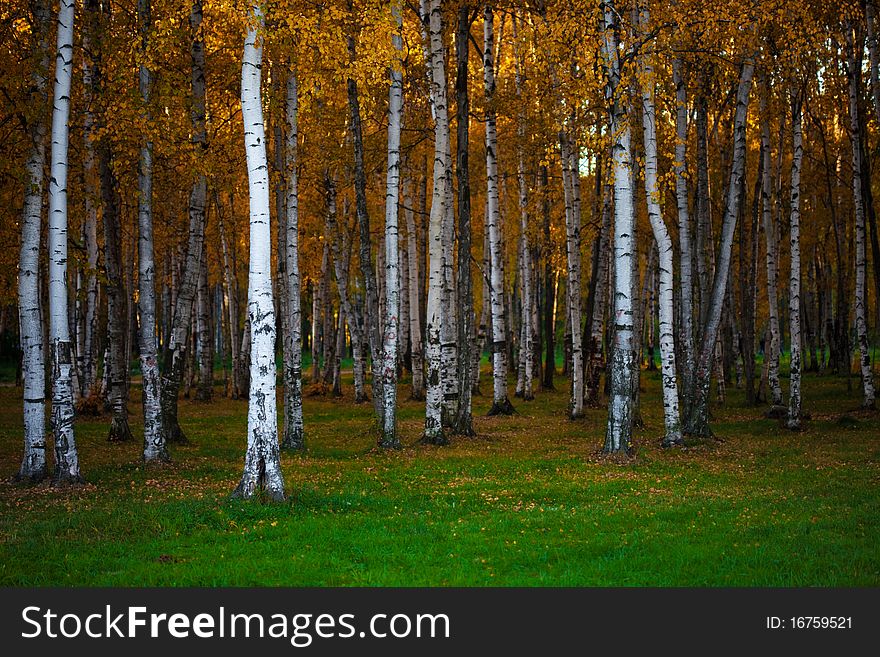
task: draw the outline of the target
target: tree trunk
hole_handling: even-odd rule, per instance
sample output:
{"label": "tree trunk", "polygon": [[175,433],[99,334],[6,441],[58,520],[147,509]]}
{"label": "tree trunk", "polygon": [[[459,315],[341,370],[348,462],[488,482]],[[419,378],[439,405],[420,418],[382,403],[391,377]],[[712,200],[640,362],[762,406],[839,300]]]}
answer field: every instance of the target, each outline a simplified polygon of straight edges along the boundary
{"label": "tree trunk", "polygon": [[[384,427],[383,404],[384,396],[380,362],[382,358],[382,342],[379,325],[379,305],[375,271],[373,265],[369,217],[367,206],[363,140],[357,82],[349,77],[347,84],[349,106],[351,117],[351,129],[355,162],[354,166],[356,209],[359,229],[359,262],[365,290],[365,328],[369,342],[371,358],[371,378],[374,407],[379,427]],[[348,36],[348,46],[350,58],[355,59],[355,44],[353,36]]]}
{"label": "tree trunk", "polygon": [[689,415],[686,433],[699,436],[710,436],[708,399],[713,357],[715,352],[723,305],[726,295],[733,237],[739,212],[740,194],[745,163],[746,147],[746,124],[748,104],[754,70],[753,55],[748,55],[743,62],[736,98],[736,108],[733,137],[733,157],[727,193],[727,199],[721,229],[721,238],[711,294],[701,335],[701,346],[697,361],[693,391],[694,407]]}
{"label": "tree trunk", "polygon": [[791,178],[790,241],[791,257],[789,287],[789,310],[791,345],[790,368],[790,395],[787,428],[798,431],[801,427],[801,304],[800,283],[801,273],[800,250],[800,188],[801,166],[803,156],[802,113],[803,96],[799,90],[792,90],[792,138],[793,148]]}
{"label": "tree trunk", "polygon": [[69,138],[69,121],[73,51],[74,0],[60,0],[57,23],[56,58],[51,137],[51,163],[49,189],[48,232],[49,266],[49,332],[53,388],[52,393],[52,426],[55,448],[55,469],[54,480],[55,484],[82,483],[74,432],[74,415],[71,370],[73,365],[68,319],[68,295],[67,284],[68,238],[67,185]]}
{"label": "tree trunk", "polygon": [[248,499],[263,493],[271,500],[285,500],[277,431],[275,344],[275,325],[272,283],[270,210],[268,168],[260,88],[262,51],[262,36],[257,46],[256,28],[264,30],[265,23],[259,6],[254,6],[251,10],[258,25],[248,27],[242,63],[241,104],[244,127],[250,203],[250,255],[248,285],[248,313],[251,325],[251,344],[250,391],[248,407],[248,434],[243,476],[232,496]]}
{"label": "tree trunk", "polygon": [[490,283],[493,374],[493,403],[488,415],[510,414],[515,411],[507,396],[507,347],[504,318],[502,250],[497,163],[497,149],[495,95],[493,13],[492,4],[487,4],[484,11],[484,76],[486,99],[486,150],[488,223],[491,270]]}
{"label": "tree trunk", "polygon": [[468,85],[469,38],[471,22],[469,2],[462,2],[459,8],[455,43],[457,68],[456,85],[457,163],[456,171],[458,186],[458,234],[459,240],[457,270],[458,283],[457,292],[457,390],[458,396],[456,414],[451,427],[454,434],[469,436],[474,435],[472,416],[473,368],[473,352],[475,348],[472,336],[474,317],[471,265],[472,247],[470,177],[468,156],[470,111]]}
{"label": "tree trunk", "polygon": [[448,314],[442,303],[443,289],[443,265],[442,226],[446,212],[445,178],[449,172],[446,160],[449,138],[449,129],[445,71],[442,32],[442,10],[440,0],[427,0],[429,31],[428,61],[431,79],[431,95],[435,118],[434,142],[433,191],[428,231],[429,259],[430,265],[426,316],[427,370],[426,410],[424,441],[434,444],[445,444],[449,441],[444,435],[442,426],[443,384],[441,377],[441,328]]}
{"label": "tree trunk", "polygon": [[[47,475],[45,409],[46,376],[43,337],[43,319],[40,301],[40,251],[44,169],[46,154],[47,117],[44,110],[36,113],[31,123],[27,126],[30,138],[29,151],[25,167],[27,175],[22,216],[18,285],[20,345],[22,357],[24,452],[17,479],[34,483],[42,481]],[[36,39],[37,57],[31,75],[33,102],[44,108],[48,98],[48,83],[50,52],[49,36],[52,17],[48,0],[36,0],[32,6],[34,23],[32,27]]]}
{"label": "tree trunk", "polygon": [[848,55],[850,134],[852,146],[852,183],[855,220],[855,313],[856,335],[860,356],[860,366],[864,396],[862,404],[863,408],[873,408],[875,403],[875,394],[867,334],[866,237],[865,211],[861,185],[861,145],[859,135],[859,100],[860,88],[862,39],[858,29],[855,40],[853,38],[853,26],[847,23],[846,32]]}
{"label": "tree trunk", "polygon": [[[662,443],[665,447],[683,443],[680,423],[674,336],[674,295],[673,244],[662,216],[658,178],[658,164],[656,122],[654,98],[654,72],[648,55],[643,55],[641,76],[645,161],[645,188],[649,218],[659,254],[659,326],[662,386],[665,426],[665,433]],[[647,32],[649,20],[648,8],[644,7],[640,12],[641,30]]]}
{"label": "tree trunk", "polygon": [[551,210],[549,194],[548,169],[546,165],[541,165],[540,180],[542,194],[543,236],[545,269],[544,274],[544,316],[545,358],[542,382],[542,390],[549,391],[554,389],[555,361],[555,327],[554,317],[555,295],[554,270],[552,265],[550,232]]}
{"label": "tree trunk", "polygon": [[205,248],[202,254],[197,295],[197,329],[199,350],[198,355],[199,380],[196,395],[197,400],[208,402],[212,400],[213,394],[213,362],[214,358],[211,329],[210,294],[209,295],[208,276],[207,249]]}
{"label": "tree trunk", "polygon": [[286,147],[286,194],[284,234],[285,278],[282,284],[286,289],[287,334],[284,338],[284,425],[281,447],[285,449],[304,449],[304,431],[302,389],[302,327],[301,304],[301,280],[299,267],[298,198],[298,82],[295,74],[291,70],[287,75],[286,94],[286,114],[287,124]]}
{"label": "tree trunk", "polygon": [[778,269],[776,232],[772,215],[770,158],[771,152],[768,109],[769,79],[764,77],[761,96],[761,130],[762,204],[763,229],[765,234],[769,328],[770,339],[769,354],[765,348],[765,357],[768,361],[768,384],[772,406],[782,405],[782,394],[779,378],[780,339],[779,331],[777,274]]}
{"label": "tree trunk", "polygon": [[409,283],[408,288],[410,307],[409,319],[410,323],[409,330],[410,334],[412,373],[412,390],[411,399],[423,402],[425,395],[424,370],[424,362],[422,342],[421,317],[420,305],[418,235],[415,223],[412,202],[411,185],[409,176],[405,176],[403,182],[404,214],[407,226],[408,270]]}
{"label": "tree trunk", "polygon": [[[144,432],[143,458],[146,463],[168,461],[169,457],[161,420],[160,383],[156,338],[156,306],[152,203],[152,178],[153,142],[148,136],[141,144],[138,174],[138,299],[140,318],[140,360],[142,373]],[[151,6],[150,0],[138,0],[138,14],[141,40],[140,45],[141,56],[145,57],[152,25]],[[139,89],[143,104],[142,115],[148,122],[150,118],[151,86],[151,72],[143,59],[139,67]]]}
{"label": "tree trunk", "polygon": [[[204,173],[199,172],[190,194],[189,213],[188,246],[175,306],[170,339],[163,356],[161,402],[166,438],[171,443],[187,443],[187,438],[178,424],[178,395],[186,362],[187,334],[191,327],[192,309],[197,287],[199,270],[204,242],[207,183]],[[205,89],[205,63],[204,42],[201,29],[202,17],[202,0],[194,0],[190,14],[191,44],[191,71],[193,144],[200,155],[207,149]],[[244,385],[241,394],[246,394]]]}
{"label": "tree trunk", "polygon": [[[398,334],[399,327],[400,295],[399,238],[398,212],[400,180],[400,144],[403,107],[402,54],[402,20],[399,0],[394,1],[391,9],[396,28],[391,37],[396,59],[392,64],[390,74],[387,169],[385,219],[385,322],[382,371],[383,411],[382,435],[379,441],[379,447],[392,448],[401,447],[396,425]],[[377,352],[373,352],[374,360]]]}

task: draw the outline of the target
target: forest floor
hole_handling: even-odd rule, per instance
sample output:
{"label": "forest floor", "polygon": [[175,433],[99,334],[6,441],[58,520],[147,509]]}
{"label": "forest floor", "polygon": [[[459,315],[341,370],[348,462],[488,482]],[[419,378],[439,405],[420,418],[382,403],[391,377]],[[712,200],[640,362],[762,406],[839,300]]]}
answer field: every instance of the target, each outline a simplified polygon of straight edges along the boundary
{"label": "forest floor", "polygon": [[246,402],[218,398],[211,404],[182,400],[180,414],[190,445],[172,447],[172,465],[145,469],[140,462],[140,391],[133,387],[130,420],[137,440],[126,444],[106,443],[107,418],[80,418],[75,425],[86,486],[70,489],[19,486],[12,479],[21,455],[21,389],[0,388],[0,586],[93,585],[484,586],[577,585],[810,586],[880,585],[880,415],[859,412],[857,378],[850,394],[841,378],[805,376],[804,409],[813,415],[803,433],[792,433],[762,416],[764,408],[746,408],[742,391],[728,388],[727,404],[713,407],[715,432],[720,439],[681,449],[661,450],[662,412],[657,373],[643,372],[642,412],[645,426],[636,435],[637,457],[628,463],[600,457],[607,410],[589,410],[581,421],[566,420],[567,381],[559,377],[555,393],[540,392],[532,403],[514,400],[518,415],[486,418],[490,398],[474,398],[476,438],[455,438],[447,448],[421,445],[424,403],[403,400],[400,411],[403,449],[386,453],[375,448],[371,405],[340,399],[307,397],[305,403],[308,452],[282,455],[289,504],[232,501],[229,496],[240,477],[246,437]]}

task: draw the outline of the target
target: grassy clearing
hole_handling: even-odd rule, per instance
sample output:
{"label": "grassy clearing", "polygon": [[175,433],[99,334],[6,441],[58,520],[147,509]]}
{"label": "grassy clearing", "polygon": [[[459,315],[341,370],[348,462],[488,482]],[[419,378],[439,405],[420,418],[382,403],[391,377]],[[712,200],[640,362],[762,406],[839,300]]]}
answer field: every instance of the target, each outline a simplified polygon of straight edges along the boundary
{"label": "grassy clearing", "polygon": [[[744,405],[741,391],[729,390],[727,406],[715,408],[715,431],[725,441],[666,452],[658,447],[663,418],[656,373],[644,373],[642,411],[646,426],[637,433],[638,456],[632,464],[618,464],[599,458],[606,417],[605,409],[590,410],[582,422],[564,420],[567,381],[557,381],[558,393],[540,393],[534,402],[515,401],[518,416],[486,418],[490,398],[475,399],[477,439],[458,439],[445,449],[419,445],[423,404],[404,400],[401,411],[402,450],[386,454],[374,448],[370,405],[354,405],[350,399],[306,398],[308,453],[283,456],[290,502],[278,506],[229,500],[240,473],[246,433],[246,402],[220,399],[209,405],[182,401],[181,417],[192,444],[174,448],[171,466],[146,469],[139,463],[140,444],[106,444],[106,420],[82,418],[76,428],[87,487],[69,490],[19,487],[9,479],[0,483],[0,585],[513,585],[660,585],[831,586],[880,584],[880,423],[877,416],[858,413],[858,390],[847,396],[842,380],[806,376],[804,408],[813,415],[804,433],[791,434]],[[0,473],[14,474],[20,457],[20,389],[0,387]],[[132,428],[139,435],[139,405],[132,403]]]}

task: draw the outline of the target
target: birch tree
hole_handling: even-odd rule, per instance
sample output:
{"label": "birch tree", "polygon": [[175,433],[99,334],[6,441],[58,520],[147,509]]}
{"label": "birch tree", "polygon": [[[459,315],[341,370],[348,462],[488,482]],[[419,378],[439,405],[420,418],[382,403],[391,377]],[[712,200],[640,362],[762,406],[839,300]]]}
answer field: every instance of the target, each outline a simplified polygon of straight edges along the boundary
{"label": "birch tree", "polygon": [[267,154],[260,85],[265,21],[260,7],[255,5],[250,8],[242,62],[241,105],[244,128],[250,204],[250,256],[248,286],[248,312],[251,328],[250,392],[248,406],[248,434],[243,476],[232,496],[248,499],[262,493],[273,501],[285,500],[284,483],[280,466],[280,454],[277,431],[275,343],[276,331],[272,285],[270,201]]}
{"label": "birch tree", "polygon": [[442,36],[442,9],[440,0],[425,0],[429,35],[427,53],[434,121],[434,159],[432,200],[430,210],[428,233],[429,282],[426,309],[426,358],[427,362],[426,395],[425,441],[434,444],[447,444],[448,440],[444,434],[442,424],[443,383],[441,379],[441,325],[446,319],[447,309],[442,305],[443,271],[442,226],[446,210],[445,178],[448,173],[446,157],[450,135],[449,130],[445,67]]}
{"label": "birch tree", "polygon": [[[187,334],[191,328],[192,311],[197,288],[199,271],[204,241],[207,180],[204,171],[198,171],[190,193],[188,235],[186,256],[175,304],[170,338],[163,354],[161,402],[163,421],[167,441],[173,443],[186,443],[187,439],[179,424],[178,417],[178,395],[185,367],[187,352]],[[198,155],[202,155],[207,148],[204,36],[202,25],[203,13],[201,0],[193,0],[190,16],[191,44],[191,81],[192,103],[191,114],[192,132],[191,141]],[[247,382],[241,381],[243,389]]]}
{"label": "birch tree", "polygon": [[474,352],[480,352],[474,343],[474,313],[471,269],[472,247],[470,174],[469,167],[469,142],[470,103],[468,85],[469,42],[470,28],[474,17],[469,2],[461,2],[458,11],[455,45],[457,70],[455,83],[457,142],[456,164],[458,216],[457,307],[457,390],[458,400],[456,414],[452,424],[453,432],[459,435],[471,436],[475,434],[472,418],[473,368]]}
{"label": "birch tree", "polygon": [[567,289],[568,324],[571,340],[571,391],[569,405],[569,415],[572,420],[583,416],[583,403],[584,397],[581,328],[580,274],[581,270],[580,224],[579,215],[575,208],[574,176],[579,176],[579,172],[572,170],[572,164],[578,160],[577,155],[573,152],[577,147],[571,142],[567,133],[563,130],[559,135],[565,206],[567,272],[568,276]]}
{"label": "birch tree", "polygon": [[301,449],[305,447],[302,390],[302,347],[301,282],[299,260],[299,238],[298,145],[299,133],[298,124],[299,108],[297,75],[289,70],[286,85],[286,116],[287,124],[286,147],[286,221],[284,225],[285,253],[285,279],[283,283],[287,293],[287,313],[288,335],[284,336],[284,414],[284,427],[281,447],[287,449]]}
{"label": "birch tree", "polygon": [[69,140],[69,121],[73,56],[74,0],[60,0],[57,22],[56,55],[51,134],[51,159],[48,195],[49,303],[49,330],[52,388],[52,430],[54,439],[55,469],[53,480],[55,484],[82,483],[74,431],[74,415],[71,373],[73,362],[68,320],[68,228],[67,187]]}
{"label": "birch tree", "polygon": [[[138,300],[140,316],[140,360],[142,373],[144,433],[143,458],[145,462],[160,462],[169,460],[161,418],[160,383],[156,338],[156,306],[154,249],[152,211],[153,161],[153,143],[148,135],[141,143],[138,176]],[[145,121],[150,122],[151,72],[146,63],[146,53],[152,22],[150,0],[138,0],[138,15],[140,30],[140,41],[139,90],[143,104],[142,115]]]}
{"label": "birch tree", "polygon": [[673,81],[676,92],[675,118],[676,132],[674,165],[675,189],[679,236],[680,262],[680,307],[679,342],[683,359],[681,366],[682,382],[681,390],[685,406],[690,408],[693,374],[695,363],[694,354],[695,350],[693,288],[693,266],[689,209],[688,202],[687,164],[688,120],[687,86],[682,71],[683,66],[681,58],[675,58],[673,62]]}
{"label": "birch tree", "polygon": [[767,378],[772,406],[780,406],[782,402],[782,393],[779,378],[780,335],[778,311],[777,258],[777,245],[775,224],[772,211],[771,152],[769,120],[768,110],[769,80],[764,73],[760,101],[761,127],[761,178],[762,220],[766,246],[766,262],[767,282],[769,347],[765,355],[767,362]]}
{"label": "birch tree", "polygon": [[601,3],[603,66],[605,78],[605,97],[609,113],[609,134],[612,139],[612,162],[614,186],[614,322],[609,375],[610,381],[610,394],[604,452],[614,454],[631,452],[633,414],[632,403],[634,335],[631,273],[635,249],[633,237],[634,211],[634,193],[631,183],[631,132],[623,95],[620,91],[621,71],[615,9],[613,2]]}
{"label": "birch tree", "polygon": [[410,345],[412,369],[412,387],[411,398],[418,401],[423,401],[425,396],[424,369],[424,359],[422,341],[421,316],[419,297],[420,293],[419,278],[419,262],[417,240],[417,232],[414,218],[413,203],[410,178],[407,174],[403,181],[403,190],[404,214],[407,227],[408,272],[409,282],[407,291],[409,296],[410,309],[409,320]]}
{"label": "birch tree", "polygon": [[[654,76],[653,66],[648,55],[643,55],[641,59],[642,71],[642,113],[644,134],[645,166],[644,175],[648,215],[659,253],[658,265],[659,275],[659,330],[661,357],[661,369],[665,427],[665,433],[662,443],[665,447],[683,444],[680,423],[674,335],[674,293],[673,244],[662,215],[658,177],[658,168]],[[650,16],[646,5],[642,5],[639,16],[643,34],[647,32]]]}
{"label": "birch tree", "polygon": [[[848,52],[847,72],[849,80],[849,103],[850,137],[852,152],[852,184],[855,221],[854,239],[855,243],[855,324],[863,391],[862,407],[873,408],[875,404],[875,393],[867,335],[866,242],[865,208],[862,194],[861,179],[862,154],[859,133],[859,105],[861,68],[862,38],[858,27],[854,38],[854,26],[848,22],[845,29]],[[849,369],[849,356],[847,352],[847,369]]]}
{"label": "birch tree", "polygon": [[503,277],[502,260],[503,256],[500,217],[497,160],[497,133],[496,126],[494,56],[494,20],[492,3],[488,3],[484,9],[484,51],[483,55],[486,108],[485,124],[486,128],[487,206],[490,255],[490,281],[493,381],[493,403],[488,415],[510,414],[515,411],[507,396],[507,346],[504,320]]}
{"label": "birch tree", "polygon": [[803,97],[799,90],[793,89],[791,95],[792,121],[792,145],[790,232],[790,248],[789,311],[791,347],[790,364],[790,374],[789,407],[787,422],[787,428],[798,431],[801,427],[801,302],[800,213],[800,192],[801,166],[803,157],[802,112]]}
{"label": "birch tree", "polygon": [[710,380],[724,301],[726,294],[733,239],[739,210],[746,151],[746,124],[749,97],[754,71],[754,55],[750,54],[743,59],[736,96],[733,138],[733,156],[721,229],[721,238],[715,268],[715,273],[701,334],[701,344],[694,378],[693,407],[689,413],[686,433],[699,436],[710,436],[708,403]]}
{"label": "birch tree", "polygon": [[382,436],[379,442],[380,447],[392,448],[399,447],[400,443],[396,429],[396,399],[398,340],[400,300],[399,241],[398,213],[400,178],[400,145],[403,102],[402,55],[402,22],[400,0],[392,0],[391,10],[395,24],[395,30],[392,36],[392,44],[395,51],[395,59],[392,63],[390,73],[388,136],[388,151],[385,216],[385,251],[386,271],[385,275],[386,309],[382,371],[384,400]]}
{"label": "birch tree", "polygon": [[41,237],[44,171],[46,152],[47,117],[44,109],[47,104],[50,51],[49,37],[52,18],[48,0],[36,0],[32,5],[33,23],[37,52],[31,74],[31,97],[36,109],[27,126],[30,140],[27,159],[25,164],[26,176],[22,214],[18,280],[20,343],[22,359],[24,447],[22,462],[17,476],[19,480],[37,483],[47,476],[45,409],[45,355],[43,347],[43,318],[40,305],[40,247]]}
{"label": "birch tree", "polygon": [[532,296],[532,273],[531,256],[528,237],[529,216],[528,211],[528,186],[525,169],[524,143],[526,139],[526,118],[523,103],[523,72],[522,55],[520,51],[518,28],[518,17],[513,15],[513,32],[515,63],[515,88],[517,100],[521,107],[517,115],[517,175],[519,198],[520,224],[520,243],[519,248],[521,299],[521,325],[520,358],[522,378],[521,396],[525,401],[535,398],[532,385],[534,376],[533,372],[534,360],[532,334],[532,311],[534,303]]}

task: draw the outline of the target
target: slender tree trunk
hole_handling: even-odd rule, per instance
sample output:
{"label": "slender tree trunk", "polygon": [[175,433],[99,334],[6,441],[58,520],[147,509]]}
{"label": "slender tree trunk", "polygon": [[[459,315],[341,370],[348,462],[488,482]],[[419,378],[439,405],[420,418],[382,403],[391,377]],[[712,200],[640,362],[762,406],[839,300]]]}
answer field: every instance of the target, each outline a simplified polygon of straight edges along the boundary
{"label": "slender tree trunk", "polygon": [[402,40],[401,36],[402,22],[400,0],[395,0],[392,4],[392,12],[396,29],[392,36],[392,43],[397,58],[392,64],[390,74],[387,173],[385,219],[385,323],[382,372],[383,408],[383,426],[379,446],[387,448],[398,448],[400,444],[396,426],[398,334],[399,327],[400,293],[399,238],[398,212],[400,180],[400,142],[403,107],[402,52]]}
{"label": "slender tree trunk", "polygon": [[554,317],[555,295],[554,273],[550,251],[551,245],[550,235],[551,211],[549,193],[548,170],[546,165],[541,165],[540,180],[542,194],[543,236],[545,269],[544,274],[544,312],[545,358],[542,385],[542,390],[549,391],[554,389],[555,361],[555,327]]}
{"label": "slender tree trunk", "polygon": [[693,266],[691,228],[688,204],[687,161],[688,121],[687,86],[682,73],[682,62],[680,58],[676,58],[673,63],[673,80],[676,91],[676,131],[674,172],[675,176],[675,189],[678,218],[680,258],[680,336],[679,341],[683,358],[681,365],[681,385],[682,402],[685,409],[689,409],[693,402],[691,397],[695,364],[695,352],[693,286]]}
{"label": "slender tree trunk", "polygon": [[429,27],[428,54],[431,81],[431,95],[435,118],[434,140],[433,192],[428,230],[429,260],[430,264],[426,318],[426,337],[427,383],[426,396],[425,441],[434,444],[446,444],[448,440],[443,433],[442,421],[443,383],[441,379],[441,327],[446,320],[447,310],[442,305],[443,285],[443,265],[442,226],[446,211],[445,179],[449,171],[446,160],[449,130],[446,83],[442,35],[442,10],[440,0],[426,0]]}
{"label": "slender tree trunk", "polygon": [[458,185],[458,236],[459,240],[457,270],[458,280],[457,295],[458,317],[457,330],[457,386],[458,402],[455,417],[451,428],[454,434],[469,436],[474,435],[472,416],[473,368],[473,352],[475,348],[472,336],[474,317],[471,265],[472,247],[470,177],[468,156],[470,111],[468,85],[469,40],[471,21],[470,4],[463,1],[459,7],[455,44],[457,68],[456,84],[457,164],[456,170]]}
{"label": "slender tree trunk", "polygon": [[572,163],[578,158],[571,152],[577,148],[571,142],[567,134],[564,130],[559,133],[560,152],[565,202],[567,275],[567,334],[566,345],[570,344],[570,367],[571,387],[569,405],[569,418],[576,419],[583,416],[583,372],[581,342],[581,325],[580,282],[581,262],[579,213],[575,212],[574,178],[580,174],[572,169]]}
{"label": "slender tree trunk", "polygon": [[746,124],[748,104],[754,70],[753,55],[748,55],[743,62],[736,98],[733,140],[733,156],[724,215],[721,228],[721,238],[710,299],[701,336],[701,346],[697,361],[693,391],[694,407],[689,415],[686,433],[699,436],[710,436],[709,419],[709,389],[713,356],[715,352],[722,310],[726,294],[733,239],[739,210],[741,183],[744,171],[746,150]]}
{"label": "slender tree trunk", "polygon": [[802,111],[803,98],[799,90],[792,90],[792,138],[793,148],[791,178],[790,241],[791,257],[789,287],[789,312],[791,343],[789,408],[787,422],[787,428],[798,431],[801,427],[801,300],[800,288],[801,280],[800,235],[800,182],[803,153],[802,122]]}
{"label": "slender tree trunk", "polygon": [[[659,272],[659,327],[661,358],[662,389],[664,406],[665,434],[662,442],[665,447],[683,443],[678,404],[678,393],[674,335],[674,297],[673,244],[662,215],[658,177],[658,162],[655,107],[654,100],[654,72],[648,55],[642,55],[642,99],[645,159],[645,188],[649,218],[659,254],[658,268]],[[649,20],[648,8],[643,5],[640,12],[641,30],[647,32]]]}
{"label": "slender tree trunk", "polygon": [[296,74],[291,71],[287,75],[286,94],[286,114],[287,124],[286,147],[286,196],[284,233],[285,249],[285,279],[282,284],[286,287],[287,303],[287,334],[284,338],[284,383],[285,387],[284,406],[285,411],[283,436],[281,446],[286,449],[301,449],[305,447],[302,390],[302,337],[301,282],[299,265],[298,162],[298,83]]}
{"label": "slender tree trunk", "polygon": [[[384,403],[383,380],[381,373],[382,342],[379,324],[379,303],[375,272],[373,264],[369,218],[367,206],[363,140],[357,82],[349,77],[347,84],[348,97],[351,120],[350,126],[354,150],[355,163],[354,167],[356,206],[360,240],[359,247],[359,261],[365,289],[365,328],[369,342],[371,358],[371,379],[374,405],[379,427],[384,427]],[[355,59],[355,42],[353,36],[348,36],[348,46],[350,58]]]}
{"label": "slender tree trunk", "polygon": [[226,234],[222,208],[215,191],[215,200],[223,257],[223,272],[226,289],[230,354],[231,363],[230,365],[232,382],[230,396],[236,400],[240,394],[240,384],[238,375],[239,347],[238,285],[233,268],[234,260],[230,257],[228,240]]}
{"label": "slender tree trunk", "polygon": [[82,482],[74,433],[74,414],[71,376],[72,354],[68,320],[67,260],[68,246],[67,178],[68,170],[69,126],[73,46],[74,0],[60,0],[57,22],[56,58],[51,137],[51,163],[49,189],[48,230],[49,268],[49,330],[52,385],[52,426],[55,448],[55,466],[54,483],[61,484]]}
{"label": "slender tree trunk", "polygon": [[[143,401],[144,435],[143,460],[148,463],[168,461],[169,457],[161,420],[160,383],[156,338],[156,305],[154,252],[152,210],[152,178],[153,142],[147,136],[141,144],[138,174],[139,195],[138,200],[138,300],[140,316],[140,359],[143,382]],[[138,10],[141,41],[140,46],[141,56],[145,58],[152,27],[151,0],[138,0]],[[139,67],[139,89],[143,105],[142,113],[146,121],[150,120],[151,84],[151,72],[143,61]]]}
{"label": "slender tree trunk", "polygon": [[199,349],[198,356],[199,380],[196,395],[197,400],[208,402],[212,400],[213,394],[213,362],[214,358],[211,329],[210,294],[209,296],[208,275],[207,250],[205,247],[202,256],[202,263],[200,267],[197,297],[197,329]]}
{"label": "slender tree trunk", "polygon": [[[191,329],[192,310],[198,282],[198,274],[204,242],[207,183],[205,173],[199,172],[190,194],[189,213],[188,247],[174,310],[170,339],[163,356],[161,402],[166,438],[170,443],[187,443],[187,438],[178,424],[178,396],[187,357],[187,334]],[[202,33],[202,0],[193,0],[190,17],[191,41],[192,142],[200,155],[207,149],[205,84],[205,64],[204,41]],[[246,386],[239,392],[244,396]]]}
{"label": "slender tree trunk", "polygon": [[275,345],[275,325],[271,267],[271,239],[268,167],[260,89],[262,54],[262,34],[258,46],[257,27],[262,32],[265,24],[260,8],[254,5],[250,10],[258,25],[249,25],[245,42],[242,67],[241,103],[248,171],[250,210],[250,256],[248,286],[248,312],[251,324],[251,361],[247,448],[242,478],[232,496],[248,499],[263,493],[271,500],[285,500],[284,483],[281,471],[277,427]]}
{"label": "slender tree trunk", "polygon": [[495,97],[493,9],[491,3],[486,5],[484,12],[484,78],[487,108],[486,113],[486,146],[488,225],[491,268],[491,281],[490,286],[491,308],[493,375],[493,403],[488,415],[511,414],[514,410],[507,396],[507,347],[504,318],[502,250],[497,163],[497,147]]}
{"label": "slender tree trunk", "polygon": [[776,232],[772,215],[770,158],[771,154],[769,123],[767,100],[769,93],[769,80],[764,76],[761,97],[761,130],[762,206],[763,228],[765,234],[768,307],[770,342],[764,358],[768,360],[768,384],[772,406],[782,405],[782,394],[779,378],[780,339],[779,332],[777,272],[777,249]]}
{"label": "slender tree trunk", "polygon": [[853,197],[855,220],[855,313],[856,335],[860,356],[860,366],[864,396],[862,404],[863,408],[873,408],[875,404],[875,394],[867,334],[866,237],[865,212],[861,186],[861,145],[859,135],[859,89],[860,85],[862,40],[857,27],[856,40],[853,39],[853,26],[847,23],[846,30],[848,57],[850,136],[852,145]]}
{"label": "slender tree trunk", "polygon": [[[22,357],[24,447],[23,456],[17,479],[34,483],[42,481],[47,475],[45,409],[46,377],[43,338],[43,320],[40,301],[40,252],[44,170],[46,155],[47,115],[44,110],[37,112],[28,127],[30,142],[26,166],[26,179],[22,217],[18,285],[20,345]],[[31,76],[33,102],[40,108],[45,107],[48,99],[48,83],[50,52],[49,37],[52,19],[49,0],[35,0],[32,4],[33,26],[38,52]]]}
{"label": "slender tree trunk", "polygon": [[424,400],[425,392],[420,303],[419,274],[418,238],[412,203],[411,184],[409,176],[405,176],[403,182],[403,188],[404,214],[407,226],[408,270],[409,283],[408,288],[410,306],[409,325],[411,349],[412,379],[412,391],[411,398],[418,401]]}

